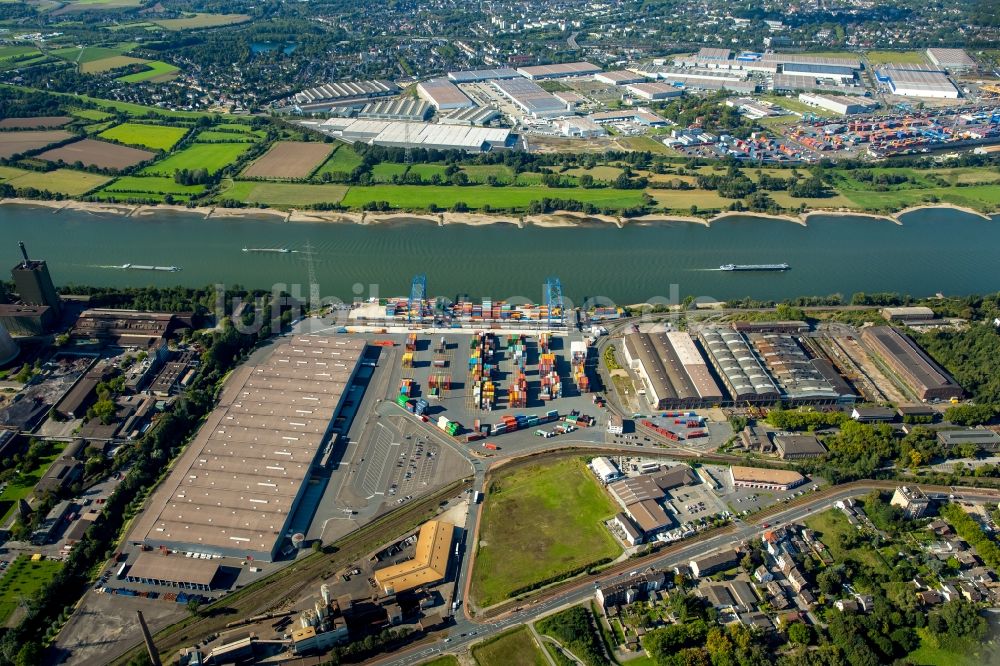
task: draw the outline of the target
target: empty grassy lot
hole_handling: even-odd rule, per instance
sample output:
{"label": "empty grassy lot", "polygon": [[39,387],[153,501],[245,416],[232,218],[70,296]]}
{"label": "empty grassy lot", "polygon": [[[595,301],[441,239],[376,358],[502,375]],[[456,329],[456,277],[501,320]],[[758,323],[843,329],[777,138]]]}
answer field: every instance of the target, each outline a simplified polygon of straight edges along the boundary
{"label": "empty grassy lot", "polygon": [[142,71],[120,77],[116,80],[126,83],[161,82],[169,80],[175,77],[179,73],[179,68],[166,62],[158,61],[150,61],[143,64],[147,69]]}
{"label": "empty grassy lot", "polygon": [[32,561],[25,555],[20,555],[9,565],[0,582],[0,624],[6,621],[22,601],[26,602],[32,600],[41,588],[54,578],[62,566],[61,562],[52,560]]}
{"label": "empty grassy lot", "polygon": [[22,175],[6,182],[17,189],[26,188],[34,188],[40,190],[63,194],[69,196],[77,196],[85,194],[108,182],[110,178],[102,175],[66,169],[58,169],[44,173],[29,171]]}
{"label": "empty grassy lot", "polygon": [[279,208],[291,208],[324,203],[334,204],[340,202],[347,190],[347,186],[331,184],[308,184],[235,181],[228,189],[224,188],[218,198],[223,199],[231,199],[250,204],[262,204]]}
{"label": "empty grassy lot", "polygon": [[148,60],[122,55],[117,55],[88,62],[80,63],[80,71],[85,74],[91,74],[104,72],[127,67],[134,65],[145,64],[149,62]]}
{"label": "empty grassy lot", "polygon": [[865,54],[870,63],[874,65],[889,64],[915,64],[926,65],[930,64],[924,55],[922,51],[895,51],[878,50],[874,51],[869,51]]}
{"label": "empty grassy lot", "polygon": [[847,520],[846,516],[839,509],[831,509],[822,513],[812,516],[805,521],[806,526],[818,533],[820,539],[828,548],[831,556],[840,563],[848,559],[865,564],[873,568],[878,569],[884,566],[875,551],[867,545],[849,550],[841,546],[843,537],[856,531]]}
{"label": "empty grassy lot", "polygon": [[150,125],[138,123],[124,123],[99,133],[101,138],[110,139],[124,144],[147,147],[156,150],[168,151],[182,139],[188,132],[188,128],[157,125]]}
{"label": "empty grassy lot", "polygon": [[99,122],[111,119],[113,115],[106,112],[94,109],[76,109],[71,112],[73,116],[81,119],[95,121]]}
{"label": "empty grassy lot", "polygon": [[477,185],[467,186],[435,186],[378,185],[351,187],[342,203],[349,208],[361,208],[369,202],[386,201],[391,208],[417,210],[429,209],[433,205],[442,208],[449,208],[462,201],[471,209],[479,209],[486,205],[496,208],[507,208],[524,209],[533,201],[540,201],[544,198],[573,200],[592,204],[600,208],[619,209],[643,204],[642,190],[562,188],[555,189],[537,186],[497,188]]}
{"label": "empty grassy lot", "polygon": [[251,145],[247,143],[214,143],[210,144],[193,144],[142,170],[145,175],[165,175],[172,176],[175,171],[182,170],[206,169],[210,173],[215,173],[235,162]]}
{"label": "empty grassy lot", "polygon": [[700,190],[676,190],[650,189],[646,191],[653,197],[658,207],[666,210],[688,212],[693,204],[700,210],[718,210],[729,206],[733,200],[722,197],[716,191]]}
{"label": "empty grassy lot", "polygon": [[547,666],[548,662],[527,628],[522,627],[509,631],[472,648],[471,652],[477,666]]}
{"label": "empty grassy lot", "polygon": [[6,521],[15,508],[19,500],[29,498],[35,486],[49,467],[59,456],[66,447],[66,443],[54,442],[45,450],[46,454],[38,457],[36,465],[32,468],[22,470],[22,473],[12,478],[0,494],[0,521]]}
{"label": "empty grassy lot", "polygon": [[[514,179],[511,171],[507,166],[501,165],[470,165],[465,166],[461,169],[467,176],[472,183],[486,183],[489,177],[493,176],[501,183],[508,184]],[[419,165],[422,166],[432,166],[430,165]]]}
{"label": "empty grassy lot", "polygon": [[194,141],[203,143],[224,142],[231,142],[252,143],[262,138],[253,134],[222,131],[204,130],[195,135]]}
{"label": "empty grassy lot", "polygon": [[387,183],[392,182],[392,177],[402,177],[407,171],[407,165],[394,163],[380,163],[373,166],[372,171],[372,179],[377,182],[382,183]]}
{"label": "empty grassy lot", "polygon": [[258,158],[244,170],[243,176],[253,178],[304,179],[314,172],[326,159],[333,147],[329,144],[316,142],[282,141],[273,144],[265,154]]}
{"label": "empty grassy lot", "polygon": [[185,185],[175,182],[172,177],[149,176],[124,176],[117,179],[103,188],[102,191],[110,191],[183,195],[197,195],[205,191],[205,185]]}
{"label": "empty grassy lot", "polygon": [[960,188],[942,187],[902,190],[885,192],[847,191],[842,194],[864,210],[897,210],[911,206],[930,204],[930,198],[935,198],[939,201],[981,210],[995,210],[1000,204],[1000,185],[993,184],[964,187]]}
{"label": "empty grassy lot", "polygon": [[478,606],[489,606],[509,598],[515,590],[549,578],[561,575],[604,558],[615,558],[622,550],[602,523],[615,514],[615,507],[580,458],[571,459],[526,466],[507,473],[501,472],[491,482],[483,509],[479,546],[472,575],[472,594]]}

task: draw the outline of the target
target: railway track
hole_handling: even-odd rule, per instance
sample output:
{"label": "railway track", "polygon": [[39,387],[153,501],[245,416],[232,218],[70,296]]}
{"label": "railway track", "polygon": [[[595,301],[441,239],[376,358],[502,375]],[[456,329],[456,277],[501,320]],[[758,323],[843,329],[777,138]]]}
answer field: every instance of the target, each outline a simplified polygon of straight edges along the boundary
{"label": "railway track", "polygon": [[[201,617],[188,618],[162,630],[153,637],[159,654],[169,658],[181,648],[198,642],[213,634],[224,632],[235,617],[250,617],[276,611],[298,599],[305,589],[335,575],[336,571],[390,541],[405,534],[436,511],[440,502],[454,496],[471,483],[471,479],[463,479],[452,483],[424,499],[402,507],[332,544],[333,552],[313,554],[244,589],[223,598],[205,608]],[[122,666],[144,653],[141,642],[137,643],[109,662],[117,666]]]}

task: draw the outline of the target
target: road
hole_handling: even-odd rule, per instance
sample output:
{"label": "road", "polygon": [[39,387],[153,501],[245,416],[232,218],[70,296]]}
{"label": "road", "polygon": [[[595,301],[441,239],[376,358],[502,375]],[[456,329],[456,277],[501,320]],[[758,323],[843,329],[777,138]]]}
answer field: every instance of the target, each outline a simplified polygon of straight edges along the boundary
{"label": "road", "polygon": [[[443,653],[460,653],[477,643],[515,626],[535,621],[541,617],[559,609],[581,603],[592,597],[596,586],[626,581],[636,572],[650,568],[670,570],[695,558],[726,549],[759,535],[764,525],[778,525],[799,522],[814,514],[827,510],[838,501],[894,486],[894,482],[864,481],[833,489],[820,496],[776,512],[757,523],[738,522],[705,538],[691,540],[649,557],[623,563],[597,576],[588,576],[539,593],[535,601],[523,601],[517,609],[494,616],[472,619],[464,613],[455,614],[455,624],[448,630],[448,636],[432,645],[425,643],[368,662],[380,666],[409,666]],[[960,498],[971,501],[997,501],[998,491],[986,489],[963,489]],[[949,492],[947,487],[921,486],[930,496]]]}

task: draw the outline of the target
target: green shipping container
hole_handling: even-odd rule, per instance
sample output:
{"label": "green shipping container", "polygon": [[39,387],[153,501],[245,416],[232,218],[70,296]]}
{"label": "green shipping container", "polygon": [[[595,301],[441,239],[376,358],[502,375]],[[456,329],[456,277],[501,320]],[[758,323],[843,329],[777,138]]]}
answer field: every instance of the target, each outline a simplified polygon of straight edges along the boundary
{"label": "green shipping container", "polygon": [[406,407],[405,406],[408,400],[408,396],[404,394],[398,396],[397,400],[397,404],[402,407]]}

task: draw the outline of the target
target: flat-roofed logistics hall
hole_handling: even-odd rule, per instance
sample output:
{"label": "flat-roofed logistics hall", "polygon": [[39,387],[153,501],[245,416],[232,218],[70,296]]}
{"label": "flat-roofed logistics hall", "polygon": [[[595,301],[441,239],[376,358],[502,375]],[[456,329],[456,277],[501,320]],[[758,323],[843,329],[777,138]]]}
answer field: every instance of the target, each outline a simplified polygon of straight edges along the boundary
{"label": "flat-roofed logistics hall", "polygon": [[271,561],[282,548],[289,524],[307,487],[314,461],[329,441],[333,423],[352,382],[365,348],[364,339],[300,335],[276,345],[264,361],[239,367],[227,381],[216,409],[212,412],[167,479],[162,483],[129,538],[133,543],[179,551]]}

